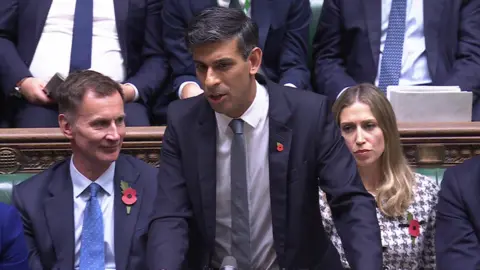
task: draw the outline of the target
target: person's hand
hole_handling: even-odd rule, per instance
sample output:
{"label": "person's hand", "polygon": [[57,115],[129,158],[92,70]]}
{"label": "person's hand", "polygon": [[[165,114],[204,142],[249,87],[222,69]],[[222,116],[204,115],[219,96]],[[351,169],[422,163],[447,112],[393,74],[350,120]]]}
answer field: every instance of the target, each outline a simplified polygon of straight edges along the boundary
{"label": "person's hand", "polygon": [[197,96],[203,93],[204,91],[194,83],[187,83],[182,90],[181,97],[179,98],[183,99]]}
{"label": "person's hand", "polygon": [[33,104],[42,105],[46,105],[54,103],[54,100],[46,94],[45,89],[46,83],[42,80],[34,77],[30,77],[23,80],[19,86],[19,91],[22,96],[29,102]]}
{"label": "person's hand", "polygon": [[135,89],[131,86],[133,85],[127,84],[122,84],[121,86],[123,91],[125,103],[126,103],[134,101],[135,95]]}

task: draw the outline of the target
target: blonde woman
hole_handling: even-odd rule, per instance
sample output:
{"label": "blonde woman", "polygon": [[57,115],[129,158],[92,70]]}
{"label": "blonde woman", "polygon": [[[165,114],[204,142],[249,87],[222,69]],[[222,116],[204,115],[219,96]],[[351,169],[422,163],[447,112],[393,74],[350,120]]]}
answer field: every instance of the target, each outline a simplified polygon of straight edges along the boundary
{"label": "blonde woman", "polygon": [[[398,270],[435,269],[434,232],[435,208],[437,200],[438,187],[433,180],[412,171],[403,153],[394,113],[389,102],[375,86],[368,84],[360,84],[345,91],[334,104],[333,111],[347,145],[357,161],[357,166],[365,188],[375,197],[377,204],[377,218],[380,226],[382,239],[384,269],[393,269]],[[325,194],[320,190],[320,203],[324,227],[341,256],[343,267],[350,269],[339,237],[333,223],[331,214]]]}

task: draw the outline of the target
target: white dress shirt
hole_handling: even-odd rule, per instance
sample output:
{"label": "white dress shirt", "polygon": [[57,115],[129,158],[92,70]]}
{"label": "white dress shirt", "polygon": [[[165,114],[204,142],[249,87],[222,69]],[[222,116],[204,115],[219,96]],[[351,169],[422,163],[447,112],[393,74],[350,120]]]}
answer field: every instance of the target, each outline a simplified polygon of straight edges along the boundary
{"label": "white dress shirt", "polygon": [[[69,75],[73,31],[74,17],[76,0],[53,0],[47,16],[43,30],[29,69],[33,77],[41,79],[47,82],[58,72],[64,76]],[[121,53],[121,49],[119,41],[115,17],[115,13],[114,0],[93,0],[93,29],[91,63],[91,69],[110,77],[114,80],[120,83],[124,82],[126,78],[126,72],[125,63]],[[135,100],[138,99],[138,91],[134,85],[132,85],[135,90]]]}
{"label": "white dress shirt", "polygon": [[[428,68],[428,64],[426,54],[426,49],[424,31],[423,0],[407,0],[406,13],[406,20],[401,72],[398,85],[418,85],[427,84],[432,82]],[[382,0],[381,21],[381,37],[377,76],[375,80],[375,85],[378,86],[381,67],[381,62],[385,45],[387,33],[392,2],[392,0]],[[347,86],[338,94],[337,98],[348,88]]]}
{"label": "white dress shirt", "polygon": [[[109,168],[95,181],[101,188],[97,195],[103,215],[104,233],[105,259],[105,269],[116,270],[114,248],[114,183],[115,162],[113,162]],[[79,268],[81,247],[81,237],[83,226],[84,213],[86,208],[86,204],[90,197],[90,193],[88,188],[92,181],[87,178],[76,169],[73,163],[73,156],[70,162],[70,173],[73,185],[74,215],[75,242],[74,257],[74,269],[78,270]]]}
{"label": "white dress shirt", "polygon": [[[200,88],[200,87],[196,82],[190,81],[185,81],[187,82],[183,82],[179,87],[178,94],[180,98],[183,90],[183,89],[187,84],[192,83],[196,85]],[[217,2],[218,6],[223,7],[229,7],[230,3],[230,0],[217,0]],[[243,9],[247,0],[239,0],[239,4],[240,4]],[[247,16],[250,17],[251,17],[251,5],[246,12]],[[293,84],[291,83],[287,83],[283,85],[295,88],[297,87]],[[254,1],[256,0],[250,0],[250,3]]]}
{"label": "white dress shirt", "polygon": [[[268,146],[269,140],[269,121],[268,117],[269,99],[267,89],[257,82],[256,84],[257,90],[255,98],[248,110],[240,117],[244,122],[244,131],[247,160],[247,182],[252,254],[252,269],[278,269],[274,247],[270,199]],[[222,114],[215,113],[217,122],[217,140],[216,173],[217,177],[216,194],[216,226],[215,247],[212,262],[214,267],[219,267],[225,256],[231,256],[231,177],[230,164],[233,133],[229,125],[232,118]]]}
{"label": "white dress shirt", "polygon": [[[399,81],[399,85],[417,85],[431,83],[432,81],[429,73],[426,52],[424,30],[424,9],[423,0],[407,0],[406,15],[405,36],[403,50],[402,67]],[[392,0],[382,0],[381,23],[381,40],[378,70],[375,84],[378,85],[381,66],[381,61],[386,39]]]}

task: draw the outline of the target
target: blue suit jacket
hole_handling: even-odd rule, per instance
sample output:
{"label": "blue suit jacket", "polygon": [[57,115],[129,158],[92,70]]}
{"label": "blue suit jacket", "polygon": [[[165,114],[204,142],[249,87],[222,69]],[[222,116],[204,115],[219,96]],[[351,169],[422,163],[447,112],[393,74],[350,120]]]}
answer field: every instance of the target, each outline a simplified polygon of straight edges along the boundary
{"label": "blue suit jacket", "polygon": [[[308,0],[253,0],[251,8],[252,19],[257,23],[259,30],[259,47],[264,51],[262,68],[268,78],[280,84],[291,83],[302,89],[311,89],[310,80],[310,72],[307,66],[307,51],[309,39],[309,28],[311,16],[310,4]],[[163,37],[166,53],[173,71],[173,88],[175,92],[184,81],[193,81],[201,85],[196,78],[195,67],[191,55],[186,47],[184,35],[187,25],[192,18],[206,8],[217,6],[217,0],[174,0],[165,2],[162,14]]]}
{"label": "blue suit jacket", "polygon": [[28,251],[24,235],[24,231],[22,226],[22,222],[19,214],[14,207],[0,203],[0,270],[28,270]]}
{"label": "blue suit jacket", "polygon": [[437,269],[441,270],[464,269],[480,269],[480,170],[480,156],[478,156],[452,168],[448,168],[444,174],[439,195],[439,201],[437,206],[436,229],[436,247]]}
{"label": "blue suit jacket", "polygon": [[[313,47],[315,60],[314,69],[316,91],[328,95],[330,100],[334,100],[343,88],[365,82],[374,83],[377,75],[380,50],[381,26],[381,0],[325,0],[318,25]],[[477,18],[480,11],[480,1],[474,0],[424,0],[424,31],[428,69],[434,85],[459,85],[462,90],[480,90],[480,26],[480,22]]]}
{"label": "blue suit jacket", "polygon": [[[160,14],[163,0],[114,0],[116,22],[121,50],[125,63],[127,77],[126,81],[135,85],[139,91],[140,99],[146,103],[150,103],[154,95],[158,94],[168,75],[168,65],[164,57],[161,39],[160,22]],[[42,33],[52,0],[7,0],[0,5],[0,86],[7,95],[13,92],[16,84],[23,78],[30,76],[29,68]],[[55,52],[52,52],[52,57],[55,57]]]}
{"label": "blue suit jacket", "polygon": [[[354,269],[365,270],[380,270],[382,265],[382,249],[374,199],[365,189],[357,172],[356,164],[331,116],[324,97],[307,91],[294,91],[257,76],[259,83],[266,84],[269,94],[269,153],[270,192],[274,246],[280,268],[293,269],[342,269],[338,253],[324,231],[319,208],[319,185],[327,193],[336,226],[342,239],[349,261]],[[150,227],[148,247],[148,260],[150,269],[178,269],[187,257],[190,269],[204,269],[209,266],[214,246],[215,233],[216,145],[216,124],[215,115],[204,96],[173,102],[169,108],[169,119],[164,138],[161,155],[162,164],[158,173],[160,187],[156,205],[160,206]],[[284,144],[284,151],[277,151],[277,142]]]}
{"label": "blue suit jacket", "polygon": [[[29,249],[29,265],[33,270],[46,269],[74,269],[74,221],[73,188],[69,170],[70,158],[14,187],[13,202],[22,215],[25,232]],[[116,270],[128,270],[146,269],[146,248],[148,227],[153,209],[157,207],[153,204],[156,194],[157,183],[156,179],[157,169],[135,158],[121,154],[116,163],[114,182],[114,244]],[[128,182],[130,186],[137,190],[137,201],[131,208],[131,213],[127,215],[125,206],[121,200],[122,195],[120,185],[121,180]]]}

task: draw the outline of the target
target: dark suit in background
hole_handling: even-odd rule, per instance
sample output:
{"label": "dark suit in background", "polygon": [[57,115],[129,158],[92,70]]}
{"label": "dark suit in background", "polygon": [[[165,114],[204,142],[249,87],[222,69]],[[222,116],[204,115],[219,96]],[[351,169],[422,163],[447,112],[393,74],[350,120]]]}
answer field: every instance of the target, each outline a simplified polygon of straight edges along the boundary
{"label": "dark suit in background", "polygon": [[436,247],[437,269],[441,270],[464,269],[479,269],[480,265],[480,173],[480,157],[475,157],[457,166],[447,169],[444,174],[439,195],[439,201],[437,206],[436,227]]}
{"label": "dark suit in background", "polygon": [[[73,188],[69,170],[70,158],[58,164],[14,187],[13,196],[13,202],[22,215],[29,251],[29,264],[32,269],[74,269],[74,229]],[[156,195],[156,169],[142,161],[126,155],[120,155],[116,163],[114,181],[114,245],[116,270],[129,270],[146,269],[146,248],[148,228],[152,211],[156,207],[153,203]],[[131,213],[127,214],[126,205],[122,202],[120,184],[122,180],[126,182],[137,191],[137,201],[131,208]]]}
{"label": "dark suit in background", "polygon": [[[284,0],[280,1],[266,0],[252,0],[251,5],[251,17],[259,28],[259,46],[264,51],[262,69],[267,77],[277,83],[282,84],[290,83],[301,89],[311,89],[310,80],[310,72],[307,65],[307,51],[309,39],[309,27],[311,16],[310,4],[308,0]],[[217,0],[167,0],[164,4],[164,8],[162,12],[162,20],[164,47],[170,64],[173,70],[173,89],[177,91],[182,83],[190,81],[200,84],[196,77],[194,62],[185,44],[185,31],[190,20],[196,15],[206,8],[217,6]]]}
{"label": "dark suit in background", "polygon": [[[280,268],[295,269],[342,269],[338,253],[324,232],[319,208],[318,185],[327,193],[337,227],[344,243],[347,255],[354,269],[381,269],[382,259],[380,232],[376,217],[373,197],[365,190],[358,175],[354,159],[345,145],[338,129],[330,116],[324,97],[307,92],[292,91],[287,87],[281,86],[257,76],[258,82],[265,85],[269,94],[269,156],[270,192],[274,245]],[[175,102],[169,107],[169,117],[161,154],[162,164],[158,175],[160,187],[156,205],[158,210],[150,227],[148,249],[149,266],[158,269],[177,269],[187,258],[189,269],[204,269],[209,266],[214,247],[216,206],[216,138],[217,126],[214,112],[204,95]],[[282,151],[277,151],[277,142],[283,145]]]}
{"label": "dark suit in background", "polygon": [[[358,1],[340,0],[325,0],[313,46],[315,61],[314,67],[315,85],[316,91],[329,96],[330,101],[334,101],[342,89],[364,82],[374,83],[378,72],[381,36],[381,16],[382,0],[362,0]],[[476,19],[480,11],[480,0],[423,0],[423,11],[425,47],[428,69],[433,85],[445,86],[458,85],[464,91],[473,91],[475,95],[480,94],[480,29],[480,21]],[[473,117],[480,120],[480,111],[474,110]]]}
{"label": "dark suit in background", "polygon": [[[114,0],[116,24],[120,46],[126,72],[126,82],[135,85],[139,93],[139,101],[126,105],[127,116],[127,125],[148,125],[148,116],[145,115],[159,95],[163,95],[163,91],[168,74],[168,65],[164,57],[161,36],[161,25],[160,16],[163,0]],[[0,5],[0,85],[6,96],[11,96],[17,83],[24,78],[33,76],[29,70],[48,15],[52,0],[8,0]],[[57,113],[53,107],[46,110],[34,110],[46,115],[26,115],[19,112],[13,123],[22,126],[37,126],[44,121],[50,126],[58,126],[57,119]],[[17,105],[22,109],[26,101]],[[51,57],[56,58],[53,50]],[[48,122],[45,118],[52,119]]]}
{"label": "dark suit in background", "polygon": [[28,270],[28,251],[24,235],[22,223],[19,214],[15,208],[6,204],[0,203],[0,270]]}

